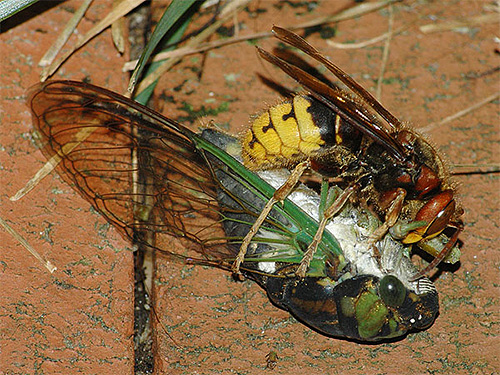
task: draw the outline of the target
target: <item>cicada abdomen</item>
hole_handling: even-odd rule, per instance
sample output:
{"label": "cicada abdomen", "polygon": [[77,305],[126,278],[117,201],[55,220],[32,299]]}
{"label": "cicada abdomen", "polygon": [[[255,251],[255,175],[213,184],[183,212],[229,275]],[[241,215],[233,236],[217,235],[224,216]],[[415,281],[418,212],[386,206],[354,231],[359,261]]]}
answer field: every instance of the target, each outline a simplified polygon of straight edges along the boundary
{"label": "cicada abdomen", "polygon": [[[289,312],[305,324],[327,335],[354,339],[362,341],[376,341],[400,336],[411,330],[425,329],[432,324],[438,311],[438,295],[434,286],[427,277],[414,282],[410,280],[416,270],[411,261],[404,254],[408,254],[408,249],[404,249],[402,244],[387,236],[377,245],[382,258],[378,261],[371,256],[367,236],[382,223],[368,211],[348,204],[328,225],[326,234],[305,278],[295,276],[295,271],[308,245],[307,232],[303,229],[308,226],[307,219],[319,217],[320,196],[314,191],[301,184],[289,197],[289,202],[309,216],[303,219],[298,215],[291,215],[286,206],[274,208],[252,241],[243,266],[243,273],[258,282],[266,291],[271,301]],[[262,193],[249,188],[247,180],[237,177],[217,160],[211,164],[220,185],[224,187],[218,191],[218,201],[224,216],[223,224],[227,236],[233,239],[229,245],[236,257],[240,244],[266,200]],[[241,154],[234,138],[211,131],[204,131],[203,136],[227,150],[231,150],[236,158],[241,159]],[[257,186],[263,186],[267,182],[276,187],[285,181],[289,172],[285,169],[263,171],[259,175],[263,180]],[[253,216],[241,213],[242,209],[253,212]]]}

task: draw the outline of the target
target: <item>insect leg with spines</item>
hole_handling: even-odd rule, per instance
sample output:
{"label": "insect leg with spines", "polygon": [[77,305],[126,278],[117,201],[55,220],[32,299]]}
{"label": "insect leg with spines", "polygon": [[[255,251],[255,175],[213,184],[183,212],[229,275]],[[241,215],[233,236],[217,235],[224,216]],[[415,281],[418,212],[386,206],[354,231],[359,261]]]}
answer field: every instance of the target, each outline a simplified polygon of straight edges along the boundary
{"label": "insect leg with spines", "polygon": [[302,162],[295,167],[288,180],[278,189],[275,192],[271,198],[266,204],[243,240],[235,260],[232,266],[232,270],[234,274],[240,274],[240,267],[244,260],[248,247],[275,204],[279,202],[283,202],[293,189],[298,182],[303,173],[308,167],[308,162]]}
{"label": "insect leg with spines", "polygon": [[[355,185],[351,185],[333,200],[329,199],[331,190],[327,188],[324,180],[321,187],[322,188],[321,195],[322,201],[319,203],[325,208],[320,210],[320,221],[318,229],[312,241],[304,255],[304,256],[296,272],[297,277],[305,277],[311,261],[322,239],[325,228],[329,220],[337,214],[344,206],[351,195],[355,192],[358,187]],[[327,190],[327,194],[322,193]]]}

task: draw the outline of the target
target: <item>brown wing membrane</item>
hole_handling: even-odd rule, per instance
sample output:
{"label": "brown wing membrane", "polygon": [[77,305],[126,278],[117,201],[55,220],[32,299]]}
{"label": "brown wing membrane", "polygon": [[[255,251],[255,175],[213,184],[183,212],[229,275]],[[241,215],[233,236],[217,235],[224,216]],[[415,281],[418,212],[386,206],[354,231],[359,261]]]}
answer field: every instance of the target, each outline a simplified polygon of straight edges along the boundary
{"label": "brown wing membrane", "polygon": [[400,121],[394,116],[376,99],[366,90],[339,67],[333,63],[306,41],[298,35],[286,29],[274,25],[272,31],[277,38],[290,45],[301,50],[309,56],[321,63],[341,81],[348,87],[361,99],[367,104],[388,123],[389,127],[387,130],[391,132],[401,127]]}
{"label": "brown wing membrane", "polygon": [[340,90],[334,89],[298,67],[290,64],[282,59],[258,47],[257,49],[261,57],[278,67],[304,87],[318,100],[329,107],[335,112],[340,115],[342,119],[356,128],[375,141],[381,144],[399,161],[405,160],[405,151],[397,141],[375,117],[371,116],[367,110],[357,102],[353,100],[345,93]]}
{"label": "brown wing membrane", "polygon": [[[153,232],[158,235],[167,234],[187,239],[186,243],[197,244],[197,250],[204,252],[209,247],[213,259],[213,251],[220,251],[220,257],[227,257],[224,240],[210,242],[210,238],[223,238],[223,232],[218,222],[219,218],[215,183],[206,159],[196,148],[191,138],[193,133],[179,124],[162,116],[151,110],[113,92],[83,83],[68,81],[56,81],[37,85],[30,90],[28,101],[32,111],[35,128],[40,132],[43,144],[42,152],[49,158],[60,156],[62,160],[58,167],[59,173],[113,225],[133,241],[141,241],[141,233]],[[163,245],[171,239],[157,240],[161,251],[168,247]]]}

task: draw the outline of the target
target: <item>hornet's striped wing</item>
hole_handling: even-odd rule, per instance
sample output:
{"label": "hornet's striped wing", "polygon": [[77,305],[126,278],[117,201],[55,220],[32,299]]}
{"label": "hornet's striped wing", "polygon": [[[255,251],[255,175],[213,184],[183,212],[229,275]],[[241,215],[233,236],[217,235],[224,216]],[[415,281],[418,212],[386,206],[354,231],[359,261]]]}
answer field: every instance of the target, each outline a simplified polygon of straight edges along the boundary
{"label": "hornet's striped wing", "polygon": [[260,56],[278,67],[295,80],[307,90],[318,100],[335,112],[346,122],[380,144],[398,161],[403,161],[406,156],[406,151],[391,133],[400,125],[399,120],[388,111],[369,93],[358,84],[342,70],[322,55],[313,47],[303,39],[292,32],[274,25],[272,33],[279,39],[301,50],[321,63],[352,91],[357,100],[352,99],[350,95],[342,90],[333,88],[305,71],[301,68],[284,60],[277,56],[257,47]]}

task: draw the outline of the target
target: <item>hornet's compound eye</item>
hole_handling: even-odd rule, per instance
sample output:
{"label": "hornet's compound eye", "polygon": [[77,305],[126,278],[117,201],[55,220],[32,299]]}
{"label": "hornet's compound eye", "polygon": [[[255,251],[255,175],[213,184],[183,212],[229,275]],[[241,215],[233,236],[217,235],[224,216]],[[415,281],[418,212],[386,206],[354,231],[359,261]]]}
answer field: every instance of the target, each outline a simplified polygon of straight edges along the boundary
{"label": "hornet's compound eye", "polygon": [[400,280],[394,276],[390,275],[383,277],[380,281],[379,289],[379,293],[382,299],[388,306],[393,307],[398,307],[402,305],[405,299],[406,295],[406,289]]}

